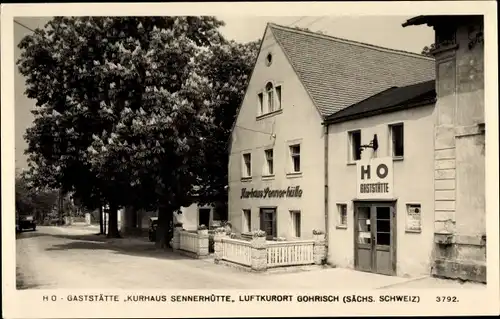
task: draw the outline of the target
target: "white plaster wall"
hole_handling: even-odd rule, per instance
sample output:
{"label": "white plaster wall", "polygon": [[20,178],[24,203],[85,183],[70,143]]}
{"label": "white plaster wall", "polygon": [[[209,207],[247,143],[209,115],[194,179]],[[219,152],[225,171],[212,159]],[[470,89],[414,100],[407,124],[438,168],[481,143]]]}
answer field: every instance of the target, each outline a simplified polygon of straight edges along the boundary
{"label": "white plaster wall", "polygon": [[[231,149],[229,161],[229,189],[228,208],[229,219],[235,232],[241,232],[243,225],[243,209],[251,209],[252,229],[260,229],[259,207],[277,206],[277,236],[292,237],[290,210],[301,210],[301,238],[311,238],[313,229],[324,229],[324,129],[321,124],[321,117],[278,44],[277,45],[270,31],[265,34],[260,53],[232,134]],[[269,81],[282,86],[282,112],[266,118],[258,119],[258,93],[263,91]],[[263,189],[267,187],[274,189],[286,189],[290,186],[299,186],[303,191],[302,198],[289,198],[241,199],[241,189]],[[301,165],[302,175],[293,177],[287,176],[289,169],[289,141],[301,142]],[[262,179],[265,162],[264,150],[270,147],[274,147],[274,178],[269,180]],[[242,164],[242,154],[248,151],[252,152],[252,180],[243,182],[241,178]],[[267,66],[265,60],[269,51],[273,56],[272,64]],[[276,138],[270,137],[272,133],[276,134]]]}
{"label": "white plaster wall", "polygon": [[[338,266],[354,268],[354,239],[353,200],[356,196],[356,165],[347,165],[348,153],[348,131],[361,129],[362,144],[368,144],[376,133],[379,142],[378,157],[389,156],[389,131],[388,124],[404,122],[404,160],[393,162],[393,193],[397,201],[396,207],[397,221],[397,276],[411,276],[425,274],[429,274],[432,259],[434,224],[434,157],[434,105],[430,105],[362,119],[331,125],[329,131],[329,235],[328,261]],[[422,215],[422,233],[405,233],[406,203],[421,203]],[[348,205],[348,229],[337,229],[337,203],[344,203]],[[362,152],[363,159],[373,156],[371,148]]]}

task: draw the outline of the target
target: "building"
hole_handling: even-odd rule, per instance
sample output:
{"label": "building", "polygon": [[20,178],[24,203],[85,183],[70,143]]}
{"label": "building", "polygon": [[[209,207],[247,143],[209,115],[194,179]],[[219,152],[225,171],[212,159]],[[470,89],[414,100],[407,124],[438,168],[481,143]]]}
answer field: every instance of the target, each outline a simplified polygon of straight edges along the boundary
{"label": "building", "polygon": [[395,85],[403,86],[434,79],[435,73],[433,59],[416,54],[384,48],[272,24],[267,25],[257,59],[231,135],[229,165],[229,192],[228,205],[229,217],[234,233],[245,233],[255,229],[265,230],[269,238],[311,238],[313,229],[326,231],[328,237],[328,228],[325,222],[328,211],[326,191],[328,177],[325,167],[328,144],[322,123],[325,117]]}
{"label": "building", "polygon": [[407,276],[429,275],[432,265],[434,222],[434,192],[432,186],[434,182],[434,137],[433,132],[435,120],[435,80],[407,86],[390,88],[327,117],[324,124],[328,127],[328,155],[329,245],[328,262],[339,266],[388,275]]}
{"label": "building", "polygon": [[434,151],[435,179],[434,183],[435,211],[435,264],[432,273],[441,276],[486,282],[486,234],[485,191],[485,130],[484,107],[484,49],[483,38],[484,20],[483,16],[421,16],[408,20],[403,26],[427,24],[435,29],[435,43],[431,52],[435,56],[437,74],[436,78],[437,102],[436,106],[437,120],[435,128]]}
{"label": "building", "polygon": [[[179,211],[173,212],[173,221],[176,223],[181,223],[185,230],[196,230],[200,225],[204,225],[210,228],[220,225],[227,220],[227,213],[223,204],[213,204],[201,205],[197,203],[194,203],[186,207],[181,207]],[[158,217],[158,211],[134,210],[131,206],[120,210],[118,215],[119,217],[119,229],[123,230],[123,234],[146,234],[149,228],[151,217]]]}

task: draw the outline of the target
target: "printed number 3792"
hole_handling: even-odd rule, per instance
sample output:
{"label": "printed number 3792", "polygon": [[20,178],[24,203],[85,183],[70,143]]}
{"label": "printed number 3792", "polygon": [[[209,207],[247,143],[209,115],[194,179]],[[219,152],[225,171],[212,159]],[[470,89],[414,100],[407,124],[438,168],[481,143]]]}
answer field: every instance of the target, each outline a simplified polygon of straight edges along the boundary
{"label": "printed number 3792", "polygon": [[458,302],[458,298],[455,296],[437,296],[436,298],[436,302]]}

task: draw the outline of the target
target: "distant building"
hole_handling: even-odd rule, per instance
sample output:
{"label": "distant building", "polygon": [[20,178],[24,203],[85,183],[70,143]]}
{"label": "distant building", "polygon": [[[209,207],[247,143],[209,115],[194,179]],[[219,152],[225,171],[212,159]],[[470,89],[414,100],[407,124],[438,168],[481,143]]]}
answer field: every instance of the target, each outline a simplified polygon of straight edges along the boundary
{"label": "distant building", "polygon": [[410,19],[403,26],[427,24],[435,29],[435,43],[431,52],[435,56],[437,73],[436,78],[437,101],[436,108],[437,117],[435,126],[434,153],[435,177],[434,183],[435,211],[435,258],[433,273],[441,276],[486,282],[486,222],[485,199],[485,148],[484,75],[484,50],[483,37],[484,19],[482,15],[475,15],[464,16],[450,15],[448,16],[421,16]]}
{"label": "distant building", "polygon": [[[235,233],[245,233],[255,229],[262,229],[268,234],[268,238],[311,238],[313,229],[326,231],[328,238],[329,226],[325,222],[330,213],[327,185],[330,179],[342,185],[343,181],[325,169],[328,158],[345,155],[345,139],[335,146],[327,141],[328,134],[322,124],[326,117],[391,87],[408,85],[435,79],[434,60],[417,54],[394,50],[276,25],[268,24],[263,37],[258,57],[232,132],[229,162],[229,196],[228,203],[229,219]],[[353,239],[342,239],[352,243]],[[330,249],[331,254],[337,253]]]}

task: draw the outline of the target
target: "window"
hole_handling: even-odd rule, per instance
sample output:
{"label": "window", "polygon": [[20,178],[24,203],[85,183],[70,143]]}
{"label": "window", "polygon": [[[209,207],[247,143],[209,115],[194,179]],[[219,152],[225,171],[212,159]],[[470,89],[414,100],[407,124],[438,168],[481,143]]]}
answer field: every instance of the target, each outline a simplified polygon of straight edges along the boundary
{"label": "window", "polygon": [[278,110],[281,109],[282,98],[280,97],[282,96],[281,93],[281,86],[276,86],[275,90],[276,92],[276,99],[277,105],[276,109]]}
{"label": "window", "polygon": [[345,204],[337,204],[338,220],[338,226],[345,227],[347,227],[347,205]]}
{"label": "window", "polygon": [[251,177],[252,173],[251,168],[251,154],[249,153],[245,153],[247,154],[243,154],[243,165],[244,163],[243,171],[242,173],[243,177]]}
{"label": "window", "polygon": [[266,164],[266,175],[274,175],[273,160],[273,149],[267,149],[269,150],[265,150]]}
{"label": "window", "polygon": [[349,153],[349,161],[352,162],[356,161],[361,159],[361,131],[357,130],[358,131],[353,131],[348,133],[349,135],[349,144],[350,148]]}
{"label": "window", "polygon": [[269,112],[273,112],[274,110],[274,89],[272,83],[269,82],[266,86],[267,97],[268,109],[267,111]]}
{"label": "window", "polygon": [[292,233],[294,237],[299,238],[301,237],[301,216],[300,211],[290,211],[291,215],[292,225]]}
{"label": "window", "polygon": [[247,233],[251,232],[251,210],[249,209],[244,209],[243,212],[243,229],[242,227],[243,233]]}
{"label": "window", "polygon": [[264,108],[263,93],[259,93],[258,96],[259,115],[265,114],[264,113]]}
{"label": "window", "polygon": [[396,158],[402,158],[404,155],[404,128],[403,123],[399,123],[401,124],[389,125],[390,130],[391,146],[392,156]]}
{"label": "window", "polygon": [[297,173],[301,172],[300,159],[300,144],[296,144],[298,145],[294,145],[290,146],[290,154],[292,163],[291,172],[293,173]]}
{"label": "window", "polygon": [[266,57],[266,64],[267,66],[271,65],[272,61],[272,55],[273,54],[269,53],[268,54]]}

